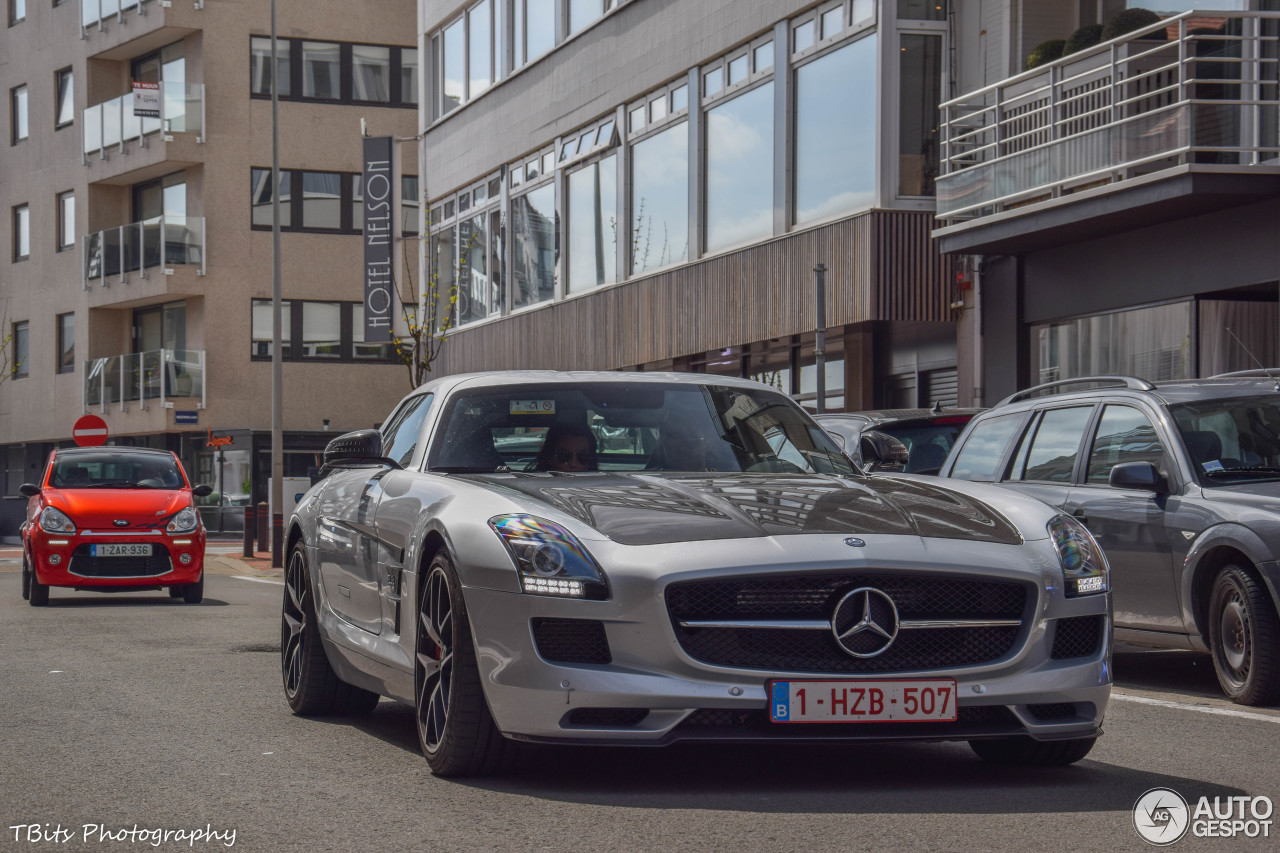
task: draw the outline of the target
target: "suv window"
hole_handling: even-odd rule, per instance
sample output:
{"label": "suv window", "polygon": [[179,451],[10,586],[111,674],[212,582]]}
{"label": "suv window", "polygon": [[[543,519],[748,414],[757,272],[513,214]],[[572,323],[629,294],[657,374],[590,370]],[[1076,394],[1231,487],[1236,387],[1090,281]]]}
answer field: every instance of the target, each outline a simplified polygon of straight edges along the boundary
{"label": "suv window", "polygon": [[1092,405],[1047,410],[1042,416],[1026,458],[1025,469],[1021,479],[1056,482],[1071,482],[1072,474],[1083,436],[1093,411]]}
{"label": "suv window", "polygon": [[1089,458],[1087,479],[1089,483],[1107,483],[1112,469],[1116,464],[1148,461],[1159,468],[1162,463],[1164,449],[1152,424],[1146,415],[1138,409],[1124,405],[1107,405],[1102,414]]}
{"label": "suv window", "polygon": [[979,420],[958,453],[950,472],[952,478],[993,482],[999,475],[998,468],[1009,444],[1024,419],[1024,413],[1018,412]]}

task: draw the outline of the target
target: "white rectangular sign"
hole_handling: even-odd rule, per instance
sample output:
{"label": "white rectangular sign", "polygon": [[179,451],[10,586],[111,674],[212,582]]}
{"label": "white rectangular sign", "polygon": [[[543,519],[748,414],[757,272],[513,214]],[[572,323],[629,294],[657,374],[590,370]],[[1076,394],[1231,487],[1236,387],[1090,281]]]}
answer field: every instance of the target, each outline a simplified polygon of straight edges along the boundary
{"label": "white rectangular sign", "polygon": [[135,117],[161,118],[160,84],[134,81],[132,85],[134,98],[133,109]]}

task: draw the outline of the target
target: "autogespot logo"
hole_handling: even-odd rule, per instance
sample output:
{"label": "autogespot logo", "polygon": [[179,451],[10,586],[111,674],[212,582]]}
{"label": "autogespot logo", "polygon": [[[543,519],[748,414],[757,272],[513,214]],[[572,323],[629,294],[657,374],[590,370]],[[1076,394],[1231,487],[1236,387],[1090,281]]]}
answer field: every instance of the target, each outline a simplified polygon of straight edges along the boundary
{"label": "autogespot logo", "polygon": [[1181,795],[1171,789],[1163,788],[1153,788],[1142,795],[1135,804],[1133,811],[1133,820],[1135,828],[1144,840],[1155,845],[1162,846],[1172,844],[1184,837],[1189,825],[1189,811],[1187,803]]}

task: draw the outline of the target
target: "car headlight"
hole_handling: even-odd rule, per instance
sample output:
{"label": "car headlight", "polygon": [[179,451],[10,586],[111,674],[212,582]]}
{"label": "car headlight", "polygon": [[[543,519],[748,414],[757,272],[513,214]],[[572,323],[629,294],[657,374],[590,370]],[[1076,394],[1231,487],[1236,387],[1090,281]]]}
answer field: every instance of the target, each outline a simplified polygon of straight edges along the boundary
{"label": "car headlight", "polygon": [[532,515],[519,514],[493,517],[489,522],[511,555],[519,572],[523,591],[533,594],[602,600],[608,598],[608,586],[603,574],[593,557],[571,533],[560,525]]}
{"label": "car headlight", "polygon": [[48,505],[40,514],[40,525],[43,530],[50,533],[73,534],[77,531],[75,525],[66,514],[54,507]]}
{"label": "car headlight", "polygon": [[194,531],[198,524],[198,515],[194,507],[189,506],[178,512],[166,525],[166,532],[170,534],[175,534],[188,533]]}
{"label": "car headlight", "polygon": [[1104,554],[1086,527],[1076,519],[1065,515],[1057,515],[1047,523],[1047,528],[1056,550],[1064,576],[1066,596],[1072,597],[1106,592],[1109,587],[1109,569]]}

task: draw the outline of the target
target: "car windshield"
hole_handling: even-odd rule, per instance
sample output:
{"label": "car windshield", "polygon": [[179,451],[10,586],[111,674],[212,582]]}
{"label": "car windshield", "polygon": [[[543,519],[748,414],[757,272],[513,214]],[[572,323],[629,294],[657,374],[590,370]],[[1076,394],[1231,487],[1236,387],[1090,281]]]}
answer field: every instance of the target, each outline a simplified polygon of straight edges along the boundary
{"label": "car windshield", "polygon": [[1170,409],[1198,478],[1204,486],[1218,486],[1280,479],[1280,398],[1274,395],[1256,397],[1219,399],[1171,405]]}
{"label": "car windshield", "polygon": [[123,453],[104,451],[100,453],[84,453],[55,458],[49,482],[54,488],[137,488],[174,489],[183,487],[186,483],[173,458],[158,454]]}
{"label": "car windshield", "polygon": [[717,385],[598,382],[515,386],[460,392],[448,404],[428,458],[430,470],[459,472],[508,471],[636,471],[814,473],[853,475],[854,469],[832,441],[790,398],[769,391]]}

